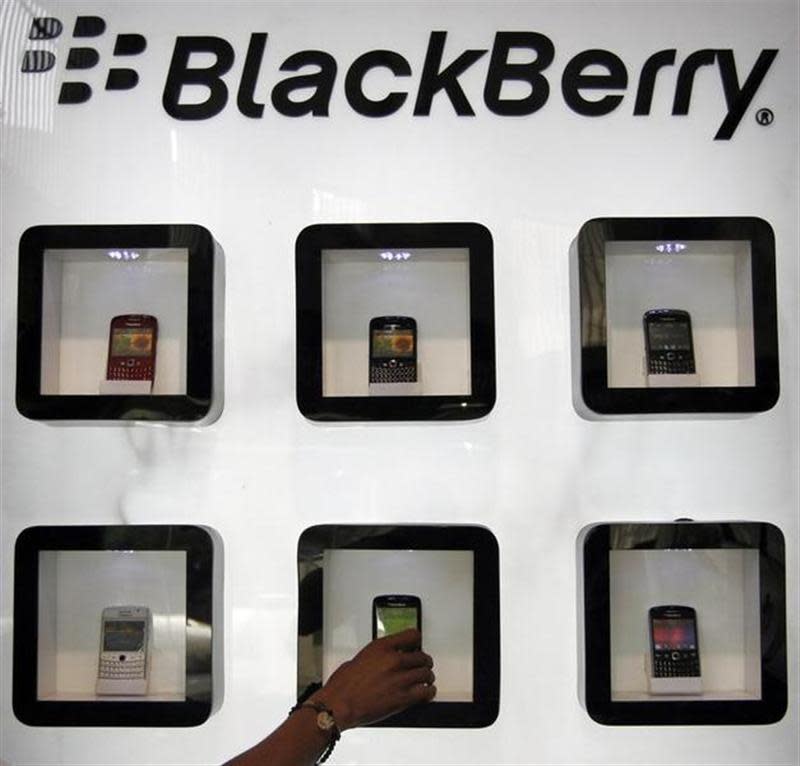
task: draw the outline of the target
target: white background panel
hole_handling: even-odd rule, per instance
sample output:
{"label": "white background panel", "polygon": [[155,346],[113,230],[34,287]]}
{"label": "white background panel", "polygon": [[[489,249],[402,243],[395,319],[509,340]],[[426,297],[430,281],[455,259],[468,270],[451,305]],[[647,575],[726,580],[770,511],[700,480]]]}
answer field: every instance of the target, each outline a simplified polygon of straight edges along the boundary
{"label": "white background panel", "polygon": [[375,596],[396,594],[417,596],[421,599],[423,649],[436,659],[436,681],[438,700],[452,702],[470,702],[473,697],[473,551],[327,550],[323,560],[323,681],[327,679],[339,664],[350,658],[372,638],[372,603]]}
{"label": "white background panel", "polygon": [[749,242],[725,243],[701,246],[693,242],[686,257],[662,256],[654,250],[654,243],[638,243],[634,245],[611,243],[606,248],[606,289],[609,367],[609,387],[640,387],[647,384],[643,314],[650,309],[669,308],[687,310],[691,317],[697,373],[696,386],[755,386],[753,350],[752,305],[752,286]]}
{"label": "white background panel", "polygon": [[369,319],[381,316],[411,316],[417,323],[418,379],[417,395],[444,395],[467,394],[471,392],[469,277],[469,250],[460,248],[414,248],[411,261],[391,262],[381,261],[377,250],[322,250],[322,338],[323,396],[369,396]]}
{"label": "white background panel", "polygon": [[[648,611],[651,606],[684,604],[695,609],[704,699],[727,698],[760,698],[760,630],[758,564],[758,550],[716,549],[712,550],[616,550],[610,552],[611,673],[612,699],[647,698],[647,677],[650,659]],[[754,666],[758,668],[758,684],[754,678]]]}
{"label": "white background panel", "polygon": [[[2,273],[2,509],[0,758],[15,765],[90,764],[173,764],[216,764],[255,742],[284,718],[296,686],[297,539],[304,528],[320,523],[474,523],[488,526],[499,540],[501,576],[501,698],[499,719],[487,730],[354,730],[336,746],[337,764],[788,764],[798,762],[798,476],[798,9],[795,0],[476,3],[472,2],[127,3],[6,0],[0,7],[2,37],[0,254]],[[683,516],[706,520],[745,519],[776,523],[787,539],[789,710],[781,723],[762,727],[602,727],[578,705],[575,540],[580,529],[597,521],[667,520]],[[76,523],[188,523],[215,527],[225,541],[225,698],[221,710],[197,729],[30,729],[15,720],[11,707],[13,544],[25,526]],[[56,427],[22,418],[14,405],[17,246],[22,232],[34,224],[195,222],[208,228],[226,253],[226,410],[211,427]],[[781,398],[771,411],[745,418],[590,422],[577,417],[571,402],[569,247],[583,222],[595,217],[614,216],[759,216],[772,223],[776,236]],[[497,404],[489,416],[474,423],[322,424],[306,421],[295,407],[294,248],[297,234],[312,222],[479,221],[493,233],[495,260]],[[528,117],[498,117],[482,103],[489,53],[459,77],[476,115],[458,117],[443,91],[435,96],[429,117],[412,116],[430,32],[446,29],[445,66],[467,49],[489,49],[498,30],[544,33],[555,45],[547,104]],[[679,64],[697,49],[732,49],[742,83],[763,48],[780,51],[731,140],[712,140],[727,110],[718,68],[699,69],[688,116],[671,116],[678,66],[660,70],[649,117],[632,115],[641,66],[654,52],[674,47]],[[162,109],[161,98],[176,36],[220,35],[235,48],[226,109],[209,121],[177,121]],[[617,110],[604,117],[580,117],[564,104],[559,79],[570,58],[591,47],[613,51],[624,61],[630,83]],[[287,56],[304,49],[326,49],[339,63],[329,117],[286,118],[274,111],[269,96]],[[344,97],[345,71],[360,54],[374,49],[393,49],[409,60],[413,75],[395,79],[385,70],[370,73],[365,87],[378,99],[391,89],[411,92],[399,113],[378,120],[355,114]],[[18,72],[33,10],[63,19],[63,37],[42,46],[57,53],[56,68],[36,77]],[[78,13],[105,17],[108,31],[91,43],[101,53],[99,66],[76,75],[63,69]],[[265,107],[262,119],[244,117],[235,104],[250,34],[270,33],[255,96]],[[57,105],[60,83],[82,77],[93,86],[93,97],[83,105]],[[140,84],[128,92],[103,90],[111,66],[136,68]],[[111,55],[119,33],[144,34],[147,51],[125,60]],[[756,124],[755,111],[766,106],[776,115],[769,128]]]}
{"label": "white background panel", "polygon": [[39,664],[54,662],[53,678],[39,678],[39,697],[61,700],[94,700],[101,635],[101,616],[104,608],[110,606],[148,606],[152,613],[151,660],[147,699],[180,700],[185,697],[186,615],[186,553],[181,551],[42,551],[40,555]]}
{"label": "white background panel", "polygon": [[42,394],[98,394],[102,380],[106,380],[110,321],[115,316],[125,314],[149,314],[156,317],[158,324],[154,394],[184,394],[186,389],[186,368],[188,251],[177,249],[142,250],[138,260],[126,262],[109,259],[104,250],[46,250],[44,279],[48,284],[50,301],[43,301],[43,369],[54,366],[53,373],[43,373]]}

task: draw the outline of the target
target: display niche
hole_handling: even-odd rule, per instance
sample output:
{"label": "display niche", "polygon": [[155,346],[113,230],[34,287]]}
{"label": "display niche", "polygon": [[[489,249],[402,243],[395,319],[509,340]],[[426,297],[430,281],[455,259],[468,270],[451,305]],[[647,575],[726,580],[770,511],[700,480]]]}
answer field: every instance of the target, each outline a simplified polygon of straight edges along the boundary
{"label": "display niche", "polygon": [[17,407],[22,414],[32,419],[86,421],[168,421],[211,422],[219,416],[222,406],[224,272],[222,251],[207,230],[197,225],[94,225],[90,226],[38,226],[28,229],[20,239],[17,352]]}
{"label": "display niche", "polygon": [[593,720],[608,725],[770,724],[782,719],[787,707],[787,670],[784,538],[779,529],[771,524],[751,522],[705,523],[679,521],[674,523],[600,524],[583,530],[578,540],[582,564],[582,637],[583,703]]}
{"label": "display niche", "polygon": [[575,388],[576,407],[583,416],[662,413],[751,413],[770,409],[778,399],[779,387],[774,234],[768,222],[755,218],[605,218],[590,220],[581,228],[576,242],[579,295],[579,324],[573,349],[580,373]]}
{"label": "display niche", "polygon": [[497,718],[499,704],[500,648],[498,547],[495,537],[487,528],[468,526],[388,526],[322,525],[305,529],[298,544],[299,601],[298,638],[298,700],[303,700],[320,687],[343,661],[348,660],[373,639],[414,626],[422,633],[422,649],[435,658],[437,695],[433,701],[407,709],[372,726],[401,727],[487,727]]}
{"label": "display niche", "polygon": [[13,709],[19,721],[32,726],[193,726],[202,724],[221,701],[221,544],[215,532],[195,526],[75,526],[27,528],[18,536],[15,549],[13,679]]}
{"label": "display niche", "polygon": [[296,244],[297,343],[297,400],[300,411],[311,420],[392,420],[471,419],[488,414],[495,402],[495,359],[492,237],[486,227],[473,223],[385,224],[316,224],[301,231]]}

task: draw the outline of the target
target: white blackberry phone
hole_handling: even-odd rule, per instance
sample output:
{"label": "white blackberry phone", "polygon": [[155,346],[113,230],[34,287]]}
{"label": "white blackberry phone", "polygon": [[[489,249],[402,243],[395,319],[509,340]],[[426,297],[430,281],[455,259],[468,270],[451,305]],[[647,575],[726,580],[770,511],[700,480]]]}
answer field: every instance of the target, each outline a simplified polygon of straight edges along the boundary
{"label": "white blackberry phone", "polygon": [[149,608],[144,606],[113,606],[103,609],[101,621],[101,632],[96,691],[97,695],[146,695],[149,677],[150,646],[152,630],[152,616]]}

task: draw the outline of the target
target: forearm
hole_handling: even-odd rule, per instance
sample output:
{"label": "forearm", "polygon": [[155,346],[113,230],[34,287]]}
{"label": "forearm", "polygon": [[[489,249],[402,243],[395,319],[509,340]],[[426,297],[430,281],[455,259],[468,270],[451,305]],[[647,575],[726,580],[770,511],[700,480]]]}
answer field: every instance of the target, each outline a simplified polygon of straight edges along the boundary
{"label": "forearm", "polygon": [[310,708],[303,707],[294,712],[273,733],[250,749],[228,762],[227,766],[313,766],[330,741],[330,734],[319,729],[316,723],[317,712]]}
{"label": "forearm", "polygon": [[396,634],[374,640],[360,651],[353,660],[342,663],[322,687],[297,709],[268,737],[241,755],[229,761],[227,766],[313,766],[340,733],[354,727],[378,721],[412,705],[430,701],[436,694],[431,657],[420,650],[420,633],[413,628]]}

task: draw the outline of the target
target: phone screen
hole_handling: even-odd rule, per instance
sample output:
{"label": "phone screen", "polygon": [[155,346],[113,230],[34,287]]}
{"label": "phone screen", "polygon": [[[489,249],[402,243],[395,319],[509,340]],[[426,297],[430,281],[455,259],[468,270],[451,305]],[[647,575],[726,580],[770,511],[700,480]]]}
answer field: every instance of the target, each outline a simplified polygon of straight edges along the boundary
{"label": "phone screen", "polygon": [[414,356],[414,334],[412,328],[402,327],[390,327],[374,329],[372,333],[372,358],[408,358]]}
{"label": "phone screen", "polygon": [[376,637],[381,637],[394,634],[410,628],[417,628],[418,622],[418,611],[416,607],[412,606],[393,606],[384,605],[380,606],[376,606]]}
{"label": "phone screen", "polygon": [[682,618],[671,618],[665,619],[657,618],[652,620],[653,645],[655,650],[679,651],[684,650],[695,650],[697,645],[694,620]]}
{"label": "phone screen", "polygon": [[151,329],[131,328],[115,328],[112,335],[111,352],[112,356],[123,356],[127,357],[140,356],[148,356],[152,354],[153,342],[153,333]]}
{"label": "phone screen", "polygon": [[656,322],[648,322],[648,329],[650,348],[654,351],[685,350],[690,350],[691,344],[689,326],[686,322]]}
{"label": "phone screen", "polygon": [[103,651],[139,651],[143,648],[145,635],[145,625],[144,621],[122,620],[110,620],[105,622],[103,645]]}

